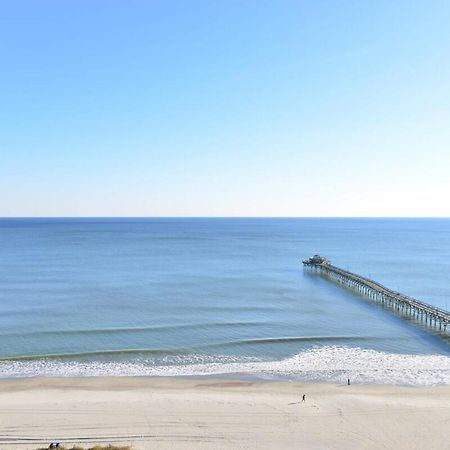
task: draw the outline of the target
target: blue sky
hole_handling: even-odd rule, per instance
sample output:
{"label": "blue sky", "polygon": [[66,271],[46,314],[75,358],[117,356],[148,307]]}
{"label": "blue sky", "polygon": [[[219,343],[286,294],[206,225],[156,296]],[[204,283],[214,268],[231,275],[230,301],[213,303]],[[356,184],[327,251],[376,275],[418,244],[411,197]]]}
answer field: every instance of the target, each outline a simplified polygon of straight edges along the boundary
{"label": "blue sky", "polygon": [[0,15],[0,216],[450,216],[450,180],[450,2],[446,1],[181,1],[33,1],[2,1]]}

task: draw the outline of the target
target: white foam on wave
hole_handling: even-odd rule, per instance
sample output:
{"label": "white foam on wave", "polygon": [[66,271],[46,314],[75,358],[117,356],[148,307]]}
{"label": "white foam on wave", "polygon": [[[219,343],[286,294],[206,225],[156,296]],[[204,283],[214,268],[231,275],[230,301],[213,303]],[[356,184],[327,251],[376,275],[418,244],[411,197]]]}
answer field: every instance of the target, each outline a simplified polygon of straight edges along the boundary
{"label": "white foam on wave", "polygon": [[0,363],[0,378],[44,376],[201,376],[211,375],[243,374],[265,379],[289,379],[301,381],[340,383],[345,382],[348,377],[355,383],[392,384],[424,386],[443,384],[450,384],[450,357],[442,355],[417,355],[384,353],[379,351],[357,348],[326,346],[305,351],[287,359],[276,361],[260,361],[250,358],[244,360],[233,357],[190,355],[188,360],[179,359],[185,364],[154,365],[154,361],[138,360],[124,362],[110,361],[65,361],[49,359],[26,361],[5,361]]}

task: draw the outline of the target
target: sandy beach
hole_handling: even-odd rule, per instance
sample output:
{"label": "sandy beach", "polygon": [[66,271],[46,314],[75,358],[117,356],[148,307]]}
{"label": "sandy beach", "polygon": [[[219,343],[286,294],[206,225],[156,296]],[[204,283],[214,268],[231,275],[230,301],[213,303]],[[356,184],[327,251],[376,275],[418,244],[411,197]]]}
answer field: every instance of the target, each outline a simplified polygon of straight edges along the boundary
{"label": "sandy beach", "polygon": [[[140,377],[98,378],[37,378],[0,381],[0,449],[33,449],[58,441],[67,446],[100,443],[132,444],[135,449],[276,449],[376,449],[385,448],[408,449],[442,449],[450,447],[450,386],[427,388],[411,388],[394,386],[303,384],[288,382],[271,383],[226,380],[149,378]],[[306,401],[302,402],[302,394],[306,394]]]}

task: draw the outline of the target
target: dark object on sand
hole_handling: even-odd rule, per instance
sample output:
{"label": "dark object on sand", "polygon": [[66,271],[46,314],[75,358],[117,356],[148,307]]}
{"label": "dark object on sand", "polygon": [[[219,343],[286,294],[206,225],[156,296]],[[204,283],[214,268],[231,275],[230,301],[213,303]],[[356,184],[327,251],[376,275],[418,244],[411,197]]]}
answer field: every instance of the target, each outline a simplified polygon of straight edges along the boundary
{"label": "dark object on sand", "polygon": [[306,400],[306,394],[303,394],[302,398],[302,402],[305,402]]}

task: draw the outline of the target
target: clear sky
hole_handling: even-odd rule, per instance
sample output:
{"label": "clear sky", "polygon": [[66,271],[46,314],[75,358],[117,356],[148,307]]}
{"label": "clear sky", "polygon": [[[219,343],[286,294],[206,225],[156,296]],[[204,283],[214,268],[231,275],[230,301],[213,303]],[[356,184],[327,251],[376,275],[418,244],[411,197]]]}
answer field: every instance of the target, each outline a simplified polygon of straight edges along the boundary
{"label": "clear sky", "polygon": [[450,63],[450,2],[446,0],[265,1],[69,0],[3,0],[0,4],[0,216],[450,216]]}

